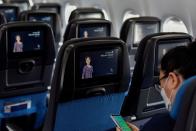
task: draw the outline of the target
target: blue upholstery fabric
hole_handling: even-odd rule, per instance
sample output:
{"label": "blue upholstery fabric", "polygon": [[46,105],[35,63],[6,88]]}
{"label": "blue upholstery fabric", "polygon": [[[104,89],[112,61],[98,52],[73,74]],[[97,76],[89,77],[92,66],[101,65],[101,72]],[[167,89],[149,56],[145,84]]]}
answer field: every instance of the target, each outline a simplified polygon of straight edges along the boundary
{"label": "blue upholstery fabric", "polygon": [[[47,92],[45,92],[43,93],[30,95],[22,96],[15,97],[9,98],[0,99],[0,119],[7,118],[17,117],[30,115],[34,113],[37,113],[36,118],[35,128],[36,128],[40,127],[44,120],[45,115],[47,110],[46,99],[47,101]],[[23,102],[25,101],[31,101],[31,107],[28,109],[23,109],[18,111],[7,113],[4,112],[4,107],[5,103],[16,103]]]}
{"label": "blue upholstery fabric", "polygon": [[185,92],[187,87],[189,87],[189,84],[194,80],[196,80],[196,76],[194,76],[190,78],[186,80],[185,80],[179,89],[176,95],[176,97],[174,103],[172,107],[172,109],[170,113],[171,117],[176,120],[179,115],[178,113],[179,113],[180,108],[184,94],[184,92]]}
{"label": "blue upholstery fabric", "polygon": [[117,93],[119,94],[114,94],[103,96],[98,96],[90,98],[85,99],[75,100],[68,102],[59,104],[57,111],[55,125],[55,131],[105,131],[115,127],[114,123],[110,117],[110,115],[115,114],[120,114],[120,110],[123,102],[124,101],[125,93]]}

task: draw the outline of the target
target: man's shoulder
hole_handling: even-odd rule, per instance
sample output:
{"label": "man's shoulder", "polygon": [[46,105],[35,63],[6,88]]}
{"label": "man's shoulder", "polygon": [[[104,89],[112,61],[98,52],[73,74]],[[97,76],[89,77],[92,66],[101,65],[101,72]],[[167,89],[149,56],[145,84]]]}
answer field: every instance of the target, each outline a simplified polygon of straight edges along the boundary
{"label": "man's shoulder", "polygon": [[175,120],[173,120],[168,112],[167,113],[163,113],[154,115],[149,122],[147,122],[144,126],[141,131],[148,131],[146,130],[155,131],[157,130],[162,131],[167,131],[165,130],[170,131],[170,130],[172,131],[175,123]]}

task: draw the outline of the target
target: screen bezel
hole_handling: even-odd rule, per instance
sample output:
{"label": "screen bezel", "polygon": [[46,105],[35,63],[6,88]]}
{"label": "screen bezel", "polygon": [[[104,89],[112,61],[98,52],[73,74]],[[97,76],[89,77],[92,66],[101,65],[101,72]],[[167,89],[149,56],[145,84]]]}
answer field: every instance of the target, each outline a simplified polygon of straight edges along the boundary
{"label": "screen bezel", "polygon": [[43,31],[43,36],[47,33],[48,32],[46,32],[44,27],[34,26],[36,27],[23,28],[23,30],[21,30],[21,27],[17,27],[8,29],[6,32],[6,38],[7,36],[6,44],[7,42],[6,46],[8,47],[6,47],[8,55],[7,53],[7,55],[9,59],[22,58],[34,57],[38,56],[42,56],[44,54],[46,47],[45,42],[46,44],[46,40],[47,41],[45,37],[43,37],[43,41],[42,49],[36,51],[22,52],[14,53],[12,49],[12,46],[10,44],[10,39],[9,39],[11,35],[11,32],[30,31],[36,31],[40,30]]}
{"label": "screen bezel", "polygon": [[[90,87],[99,85],[115,83],[119,83],[122,76],[122,66],[123,66],[122,62],[123,56],[122,51],[123,53],[123,47],[119,46],[113,46],[115,47],[107,46],[99,47],[101,46],[97,47],[90,47],[77,49],[75,52],[75,56],[74,61],[75,69],[74,69],[75,74],[74,74],[76,82],[75,83],[77,88]],[[91,79],[81,79],[80,68],[80,54],[84,52],[88,52],[106,50],[112,50],[114,49],[119,49],[118,60],[117,59],[118,63],[117,68],[117,73],[113,75],[99,76],[96,77]]]}
{"label": "screen bezel", "polygon": [[140,43],[143,38],[141,39],[139,43],[135,43],[134,38],[135,38],[135,34],[136,24],[156,24],[158,26],[157,31],[159,31],[154,33],[156,33],[160,32],[160,22],[156,21],[136,21],[135,23],[134,21],[134,26],[130,28],[133,28],[130,30],[134,33],[132,33],[132,37],[133,39],[131,41],[131,48],[133,49],[137,49],[138,48]]}
{"label": "screen bezel", "polygon": [[[96,27],[103,26],[103,24],[106,24],[104,25],[107,29],[106,36],[101,36],[104,37],[109,37],[111,32],[110,33],[111,27],[110,28],[109,24],[106,23],[80,23],[82,24],[78,24],[76,30],[76,37],[79,38],[83,38],[78,36],[80,36],[80,28],[82,27],[86,28],[91,27],[95,27],[98,26]],[[88,37],[91,38],[95,38],[93,37]]]}
{"label": "screen bezel", "polygon": [[[155,43],[157,43],[155,48],[155,52],[156,56],[155,54],[154,68],[154,72],[155,76],[158,76],[159,74],[160,69],[158,60],[159,58],[158,54],[159,52],[158,53],[159,49],[159,45],[165,44],[163,45],[169,44],[180,43],[184,42],[185,44],[187,41],[187,45],[192,41],[188,38],[184,39],[184,38],[181,39],[167,40],[159,40]],[[180,46],[184,46],[183,45],[179,45]],[[178,45],[177,46],[175,47],[178,47]]]}

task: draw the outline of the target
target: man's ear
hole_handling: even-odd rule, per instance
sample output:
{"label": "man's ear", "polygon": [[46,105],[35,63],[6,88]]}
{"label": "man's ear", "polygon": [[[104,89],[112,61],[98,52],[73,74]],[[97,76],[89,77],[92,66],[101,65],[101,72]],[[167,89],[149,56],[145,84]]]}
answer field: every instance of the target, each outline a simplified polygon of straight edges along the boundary
{"label": "man's ear", "polygon": [[168,76],[170,77],[169,82],[170,85],[169,88],[175,90],[182,84],[183,80],[182,76],[177,74],[173,72],[170,72]]}
{"label": "man's ear", "polygon": [[179,75],[173,72],[170,72],[168,76],[169,76],[169,82],[168,80],[169,88],[173,90],[177,89],[180,85],[182,81]]}

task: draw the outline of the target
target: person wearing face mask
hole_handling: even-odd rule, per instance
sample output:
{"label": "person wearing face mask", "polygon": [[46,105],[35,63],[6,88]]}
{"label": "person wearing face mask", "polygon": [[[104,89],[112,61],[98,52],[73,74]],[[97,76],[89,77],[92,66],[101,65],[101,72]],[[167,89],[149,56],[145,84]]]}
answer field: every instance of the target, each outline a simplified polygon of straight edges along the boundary
{"label": "person wearing face mask", "polygon": [[[172,49],[167,52],[163,57],[161,61],[161,65],[159,78],[160,90],[161,96],[162,96],[166,106],[167,111],[169,112],[154,115],[141,129],[130,123],[128,123],[129,127],[134,131],[172,131],[174,127],[175,123],[175,120],[171,118],[170,114],[168,113],[171,111],[173,103],[175,99],[175,97],[183,81],[195,75],[196,75],[196,42],[192,42],[194,43],[189,44],[189,46],[180,46]],[[116,128],[117,131],[122,131],[118,128]]]}

